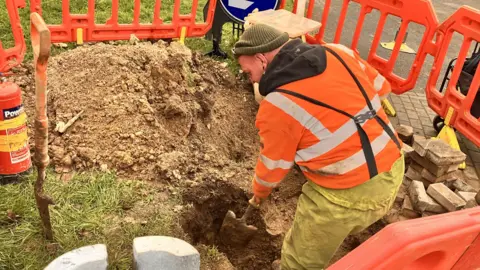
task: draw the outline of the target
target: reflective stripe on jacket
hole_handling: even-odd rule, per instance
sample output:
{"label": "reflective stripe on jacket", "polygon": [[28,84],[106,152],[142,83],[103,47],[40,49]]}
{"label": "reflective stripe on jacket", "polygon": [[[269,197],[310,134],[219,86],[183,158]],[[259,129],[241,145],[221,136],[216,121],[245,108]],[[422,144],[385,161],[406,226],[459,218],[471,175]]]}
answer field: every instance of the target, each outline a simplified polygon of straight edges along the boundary
{"label": "reflective stripe on jacket", "polygon": [[[296,162],[305,175],[313,182],[323,187],[337,189],[349,188],[362,184],[370,179],[369,171],[355,121],[330,109],[318,106],[296,97],[275,91],[275,89],[285,89],[317,100],[357,117],[364,117],[369,109],[361,92],[349,73],[339,60],[319,46],[306,45],[296,42],[292,42],[284,47],[270,65],[260,83],[260,88],[264,83],[263,92],[267,91],[266,97],[261,103],[256,122],[263,145],[255,170],[254,185],[254,193],[260,197],[268,196],[272,188],[278,185]],[[384,95],[390,91],[389,83],[369,65],[346,47],[335,45],[326,45],[340,56],[355,75],[365,90],[375,112],[389,127],[394,130],[380,104],[380,95]],[[368,136],[376,162],[378,173],[389,171],[401,154],[396,144],[375,119],[365,119],[361,126]],[[280,85],[273,83],[276,78],[286,84]],[[291,81],[286,80],[285,75],[292,76]],[[281,65],[283,61],[289,61]]]}

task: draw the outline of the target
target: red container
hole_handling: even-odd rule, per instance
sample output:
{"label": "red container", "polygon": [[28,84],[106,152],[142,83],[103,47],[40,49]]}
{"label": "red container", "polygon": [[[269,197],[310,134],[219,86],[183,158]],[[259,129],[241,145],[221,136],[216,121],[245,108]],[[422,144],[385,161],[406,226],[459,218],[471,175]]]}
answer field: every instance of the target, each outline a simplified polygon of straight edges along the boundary
{"label": "red container", "polygon": [[22,103],[21,90],[16,84],[9,82],[0,83],[0,175],[14,175],[22,173],[30,169],[32,165],[29,148],[27,130],[27,118]]}

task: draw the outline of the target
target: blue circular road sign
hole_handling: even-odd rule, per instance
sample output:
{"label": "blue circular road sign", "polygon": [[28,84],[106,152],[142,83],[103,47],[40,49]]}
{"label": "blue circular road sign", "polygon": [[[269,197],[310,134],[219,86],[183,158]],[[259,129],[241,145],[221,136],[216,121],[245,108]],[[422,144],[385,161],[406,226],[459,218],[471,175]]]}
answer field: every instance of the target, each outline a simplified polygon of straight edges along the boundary
{"label": "blue circular road sign", "polygon": [[278,4],[279,4],[279,0],[220,0],[222,7],[228,16],[232,19],[238,22],[244,22],[244,18],[249,14],[255,9],[258,8],[259,11],[262,11],[270,9],[276,9]]}

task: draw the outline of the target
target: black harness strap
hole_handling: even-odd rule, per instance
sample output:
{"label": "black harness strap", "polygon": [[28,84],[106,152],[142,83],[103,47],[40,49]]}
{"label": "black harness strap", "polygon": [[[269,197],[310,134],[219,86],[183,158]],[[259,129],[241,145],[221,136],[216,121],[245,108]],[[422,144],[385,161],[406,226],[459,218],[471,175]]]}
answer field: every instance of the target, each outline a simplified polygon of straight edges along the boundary
{"label": "black harness strap", "polygon": [[288,90],[281,89],[277,89],[272,92],[278,92],[287,94],[304,100],[316,105],[330,109],[348,117],[351,119],[353,119],[356,125],[360,138],[362,149],[363,150],[369,172],[370,178],[372,178],[378,174],[378,171],[375,160],[372,147],[367,134],[362,127],[361,124],[369,119],[373,118],[368,112],[362,115],[354,116],[346,112],[333,107],[329,105],[312,98],[306,96],[299,93]]}
{"label": "black harness strap", "polygon": [[[331,49],[327,47],[323,47],[338,59],[347,70],[351,76],[354,80],[361,92],[370,110],[374,112],[373,107],[364,88],[361,84],[357,77],[356,77],[352,71],[344,61],[336,52]],[[395,135],[394,133],[388,125],[375,113],[374,117],[376,120],[382,127],[390,137],[395,143],[399,149],[401,149],[401,145],[398,139]]]}
{"label": "black harness strap", "polygon": [[334,111],[350,118],[354,120],[359,135],[362,148],[368,167],[370,178],[372,178],[378,174],[378,169],[376,165],[375,157],[373,151],[369,138],[367,134],[361,125],[368,120],[375,118],[380,125],[395,143],[399,149],[401,148],[398,140],[394,133],[385,122],[385,121],[378,116],[371,103],[365,90],[357,78],[339,55],[328,47],[323,47],[329,52],[337,58],[347,70],[359,88],[366,102],[369,109],[366,113],[354,116],[344,111],[312,98],[290,90],[277,89],[272,92],[278,92],[290,95],[304,100],[311,103]]}

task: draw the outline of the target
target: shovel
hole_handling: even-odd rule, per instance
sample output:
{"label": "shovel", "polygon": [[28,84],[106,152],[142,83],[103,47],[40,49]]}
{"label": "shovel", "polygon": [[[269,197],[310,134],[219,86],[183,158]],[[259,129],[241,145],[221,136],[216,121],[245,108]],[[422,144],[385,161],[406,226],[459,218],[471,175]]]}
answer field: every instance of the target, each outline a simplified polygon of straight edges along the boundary
{"label": "shovel", "polygon": [[246,224],[246,219],[249,218],[255,209],[255,207],[250,203],[242,217],[238,219],[233,211],[229,210],[226,215],[223,222],[221,227],[219,236],[221,237],[223,243],[228,245],[239,246],[245,246],[254,236],[258,229],[254,226]]}

